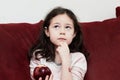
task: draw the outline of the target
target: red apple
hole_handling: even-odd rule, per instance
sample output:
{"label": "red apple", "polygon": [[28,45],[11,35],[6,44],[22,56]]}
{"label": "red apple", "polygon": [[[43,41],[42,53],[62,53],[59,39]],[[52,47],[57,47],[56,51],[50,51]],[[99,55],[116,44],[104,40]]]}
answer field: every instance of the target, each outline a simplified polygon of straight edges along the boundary
{"label": "red apple", "polygon": [[38,66],[36,67],[35,68],[33,74],[33,76],[35,80],[39,80],[40,76],[42,79],[43,80],[45,80],[46,75],[50,76],[51,74],[51,70],[46,66]]}

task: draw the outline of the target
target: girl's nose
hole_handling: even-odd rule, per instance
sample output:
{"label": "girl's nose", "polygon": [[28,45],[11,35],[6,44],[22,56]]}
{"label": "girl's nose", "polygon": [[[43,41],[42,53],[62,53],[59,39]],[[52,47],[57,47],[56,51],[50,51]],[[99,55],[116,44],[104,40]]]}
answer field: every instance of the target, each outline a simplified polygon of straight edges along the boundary
{"label": "girl's nose", "polygon": [[65,35],[65,29],[63,28],[61,28],[60,33],[60,35]]}
{"label": "girl's nose", "polygon": [[60,35],[65,35],[65,33],[60,33]]}

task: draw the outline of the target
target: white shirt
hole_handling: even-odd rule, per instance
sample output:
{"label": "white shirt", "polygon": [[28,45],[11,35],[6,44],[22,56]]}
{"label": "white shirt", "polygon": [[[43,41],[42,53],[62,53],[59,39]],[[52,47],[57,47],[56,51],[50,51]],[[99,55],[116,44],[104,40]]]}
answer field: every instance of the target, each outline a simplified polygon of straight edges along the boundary
{"label": "white shirt", "polygon": [[[83,80],[86,72],[87,70],[87,64],[85,56],[81,53],[79,52],[74,52],[76,53],[71,53],[71,67],[70,65],[72,74],[73,77],[73,80]],[[53,76],[53,80],[60,80],[61,70],[61,65],[58,65],[53,62],[46,62],[46,59],[42,58],[38,61],[38,60],[31,59],[30,64],[30,71],[32,79],[34,80],[32,76],[33,75],[33,71],[35,67],[42,64],[47,66],[48,67],[49,67],[52,72]]]}

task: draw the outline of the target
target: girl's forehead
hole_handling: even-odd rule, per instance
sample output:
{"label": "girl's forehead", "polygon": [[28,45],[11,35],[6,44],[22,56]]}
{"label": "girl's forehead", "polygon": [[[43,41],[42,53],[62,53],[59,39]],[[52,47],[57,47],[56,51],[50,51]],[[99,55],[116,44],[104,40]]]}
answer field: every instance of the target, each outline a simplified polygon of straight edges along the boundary
{"label": "girl's forehead", "polygon": [[50,22],[53,23],[60,23],[73,24],[73,20],[66,14],[60,14],[52,18]]}

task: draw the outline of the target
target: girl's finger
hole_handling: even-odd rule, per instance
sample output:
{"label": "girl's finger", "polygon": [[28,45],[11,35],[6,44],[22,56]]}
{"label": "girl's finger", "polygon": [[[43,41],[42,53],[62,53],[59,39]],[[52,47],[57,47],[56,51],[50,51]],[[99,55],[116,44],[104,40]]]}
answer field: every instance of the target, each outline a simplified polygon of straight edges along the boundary
{"label": "girl's finger", "polygon": [[53,80],[53,75],[51,73],[49,80]]}
{"label": "girl's finger", "polygon": [[47,75],[45,79],[45,80],[49,80],[49,76]]}
{"label": "girl's finger", "polygon": [[39,79],[40,80],[42,80],[41,76]]}

